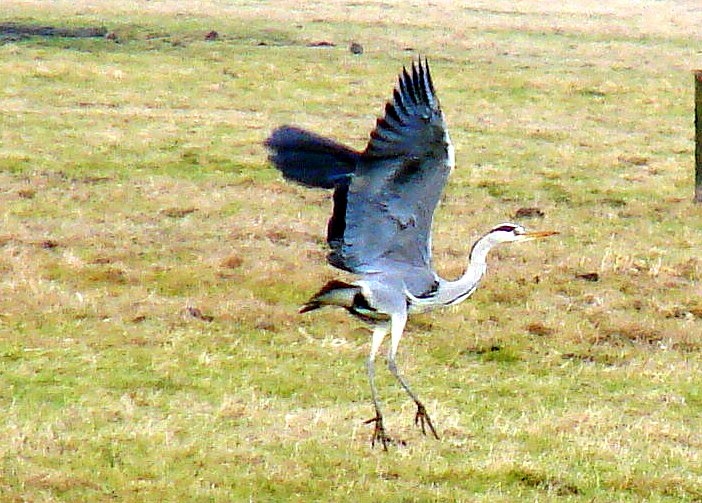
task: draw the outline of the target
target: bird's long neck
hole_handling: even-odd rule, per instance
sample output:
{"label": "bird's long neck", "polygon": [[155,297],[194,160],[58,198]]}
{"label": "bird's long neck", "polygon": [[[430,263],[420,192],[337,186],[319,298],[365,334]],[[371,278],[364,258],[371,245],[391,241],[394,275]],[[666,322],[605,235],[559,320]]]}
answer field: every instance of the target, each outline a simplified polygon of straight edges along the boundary
{"label": "bird's long neck", "polygon": [[444,280],[439,292],[439,303],[446,305],[453,305],[461,302],[469,297],[475,290],[478,286],[487,269],[486,258],[493,244],[487,237],[483,237],[475,243],[469,255],[469,261],[466,269],[462,275],[457,279],[452,281]]}

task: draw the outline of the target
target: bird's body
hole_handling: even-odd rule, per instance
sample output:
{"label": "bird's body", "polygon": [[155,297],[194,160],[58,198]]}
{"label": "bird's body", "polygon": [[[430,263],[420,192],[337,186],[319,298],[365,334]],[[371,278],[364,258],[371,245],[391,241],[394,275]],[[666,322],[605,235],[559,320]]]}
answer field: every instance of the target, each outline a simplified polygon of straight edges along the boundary
{"label": "bird's body", "polygon": [[492,229],[473,245],[465,273],[455,281],[441,279],[432,268],[431,245],[431,230],[433,215],[455,161],[453,148],[434,87],[427,62],[421,60],[408,71],[403,70],[391,101],[386,105],[384,117],[378,120],[366,149],[359,152],[328,139],[294,127],[284,126],[275,130],[266,143],[271,152],[270,159],[287,179],[306,186],[333,189],[333,212],[327,227],[328,261],[332,266],[355,274],[360,278],[352,283],[331,280],[301,308],[302,313],[328,305],[343,307],[351,314],[373,326],[373,334],[368,369],[376,416],[367,422],[375,423],[373,442],[380,441],[385,449],[390,441],[384,429],[383,418],[374,382],[374,361],[386,334],[392,335],[387,366],[417,405],[416,423],[426,432],[425,426],[438,437],[424,406],[397,370],[395,358],[409,314],[456,304],[468,298],[476,289],[486,270],[486,256],[492,247],[502,242],[527,240],[554,234],[550,232],[530,233],[516,224],[503,224]]}

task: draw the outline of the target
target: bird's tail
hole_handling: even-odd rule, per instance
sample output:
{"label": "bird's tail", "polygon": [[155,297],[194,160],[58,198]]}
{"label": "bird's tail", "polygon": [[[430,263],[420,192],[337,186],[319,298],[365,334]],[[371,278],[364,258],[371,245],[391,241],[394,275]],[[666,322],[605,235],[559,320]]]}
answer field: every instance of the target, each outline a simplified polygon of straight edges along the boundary
{"label": "bird's tail", "polygon": [[283,126],[276,129],[264,143],[270,152],[269,159],[282,174],[287,179],[306,186],[331,189],[343,183],[355,169],[360,153],[334,141],[296,127],[288,126]]}
{"label": "bird's tail", "polygon": [[347,308],[351,308],[354,304],[356,297],[361,291],[360,287],[355,285],[336,280],[330,281],[305,304],[301,307],[299,312],[303,313],[326,306],[337,306]]}

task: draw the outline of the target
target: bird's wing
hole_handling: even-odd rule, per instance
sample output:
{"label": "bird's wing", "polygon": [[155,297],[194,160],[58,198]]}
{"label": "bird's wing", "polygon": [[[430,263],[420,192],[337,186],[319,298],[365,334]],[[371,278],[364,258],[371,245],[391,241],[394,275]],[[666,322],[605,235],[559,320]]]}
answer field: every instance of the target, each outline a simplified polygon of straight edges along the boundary
{"label": "bird's wing", "polygon": [[[435,92],[427,62],[420,60],[418,64],[413,64],[410,73],[404,68],[391,101],[386,104],[384,117],[378,119],[375,129],[348,186],[337,188],[335,195],[335,210],[329,225],[328,242],[332,249],[328,260],[334,266],[357,273],[379,272],[390,268],[401,274],[405,271],[431,271],[431,249],[430,236],[433,214],[453,165],[453,152],[443,115]],[[422,294],[421,280],[412,293],[417,295]]]}
{"label": "bird's wing", "polygon": [[269,159],[286,179],[308,187],[315,187],[331,189],[339,185],[348,184],[348,177],[353,172],[360,157],[360,153],[334,141],[311,132],[292,126],[283,126],[276,129],[264,143],[270,152]]}

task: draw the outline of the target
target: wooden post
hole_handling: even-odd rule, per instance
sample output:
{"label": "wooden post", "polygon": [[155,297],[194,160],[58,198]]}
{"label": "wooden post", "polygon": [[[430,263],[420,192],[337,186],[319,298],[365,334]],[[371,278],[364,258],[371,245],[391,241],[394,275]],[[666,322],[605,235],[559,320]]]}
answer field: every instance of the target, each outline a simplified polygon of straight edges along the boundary
{"label": "wooden post", "polygon": [[694,201],[697,203],[702,203],[702,70],[697,70],[694,72],[695,80],[695,190]]}

